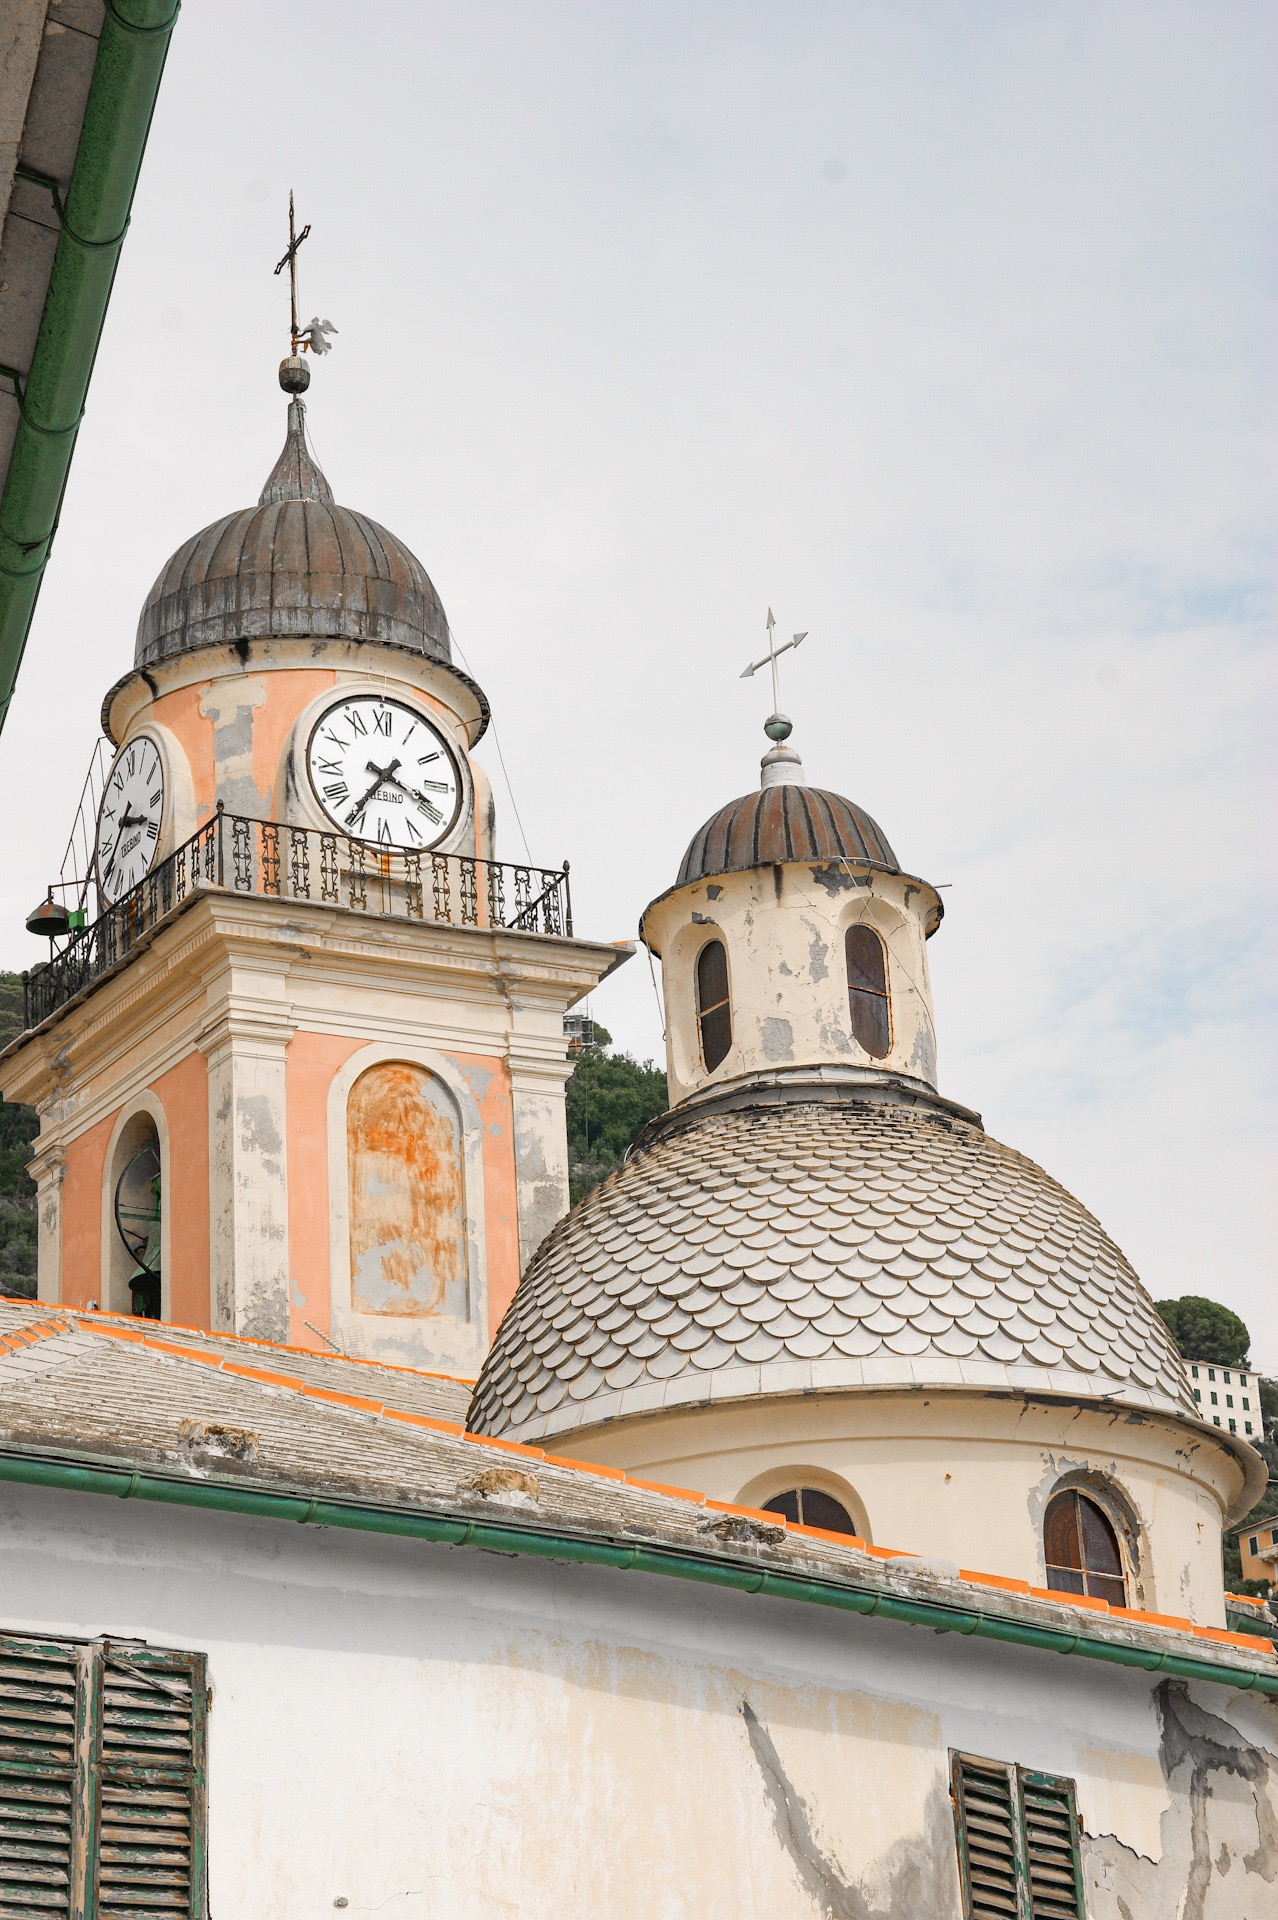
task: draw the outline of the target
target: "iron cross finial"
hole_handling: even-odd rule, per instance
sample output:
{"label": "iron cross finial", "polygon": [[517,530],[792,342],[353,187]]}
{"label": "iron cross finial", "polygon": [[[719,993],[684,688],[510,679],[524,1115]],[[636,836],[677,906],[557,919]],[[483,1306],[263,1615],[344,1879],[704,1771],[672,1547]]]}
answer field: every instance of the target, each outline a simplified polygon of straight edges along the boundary
{"label": "iron cross finial", "polygon": [[[773,706],[773,719],[779,720],[785,717],[779,714],[779,692],[777,662],[779,655],[798,646],[808,635],[806,631],[797,633],[779,645],[775,641],[776,620],[770,606],[767,611],[766,629],[768,636],[768,652],[759,659],[749,664],[741,673],[740,678],[750,678],[764,665],[770,665],[771,671]],[[788,734],[789,728],[788,721],[785,728]]]}
{"label": "iron cross finial", "polygon": [[289,272],[290,284],[291,352],[296,355],[301,334],[298,322],[297,289],[297,252],[311,231],[310,222],[305,226],[300,234],[296,234],[293,190],[289,192],[289,246],[274,270],[277,277],[287,265]]}

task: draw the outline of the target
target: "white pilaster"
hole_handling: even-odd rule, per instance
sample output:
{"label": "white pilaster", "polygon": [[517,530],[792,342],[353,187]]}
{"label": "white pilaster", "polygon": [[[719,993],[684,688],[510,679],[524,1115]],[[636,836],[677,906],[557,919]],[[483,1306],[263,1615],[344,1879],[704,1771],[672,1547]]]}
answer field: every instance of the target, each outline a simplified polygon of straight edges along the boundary
{"label": "white pilaster", "polygon": [[226,1004],[205,1028],[198,1041],[208,1060],[210,1149],[210,1254],[212,1322],[215,1329],[284,1343],[289,1332],[289,1283],[285,1068],[287,1047],[295,1028],[290,1017],[258,1007]]}

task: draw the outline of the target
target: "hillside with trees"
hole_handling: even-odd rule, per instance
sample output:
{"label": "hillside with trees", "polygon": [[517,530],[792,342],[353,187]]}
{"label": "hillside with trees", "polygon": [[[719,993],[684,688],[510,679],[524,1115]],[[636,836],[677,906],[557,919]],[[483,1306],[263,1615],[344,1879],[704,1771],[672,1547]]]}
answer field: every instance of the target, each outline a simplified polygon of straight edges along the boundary
{"label": "hillside with trees", "polygon": [[593,1040],[582,1048],[567,1087],[567,1118],[571,1202],[575,1204],[618,1167],[645,1123],[669,1106],[666,1073],[649,1062],[639,1063],[626,1053],[610,1053],[611,1036],[601,1025],[593,1025]]}
{"label": "hillside with trees", "polygon": [[[25,1170],[40,1123],[33,1108],[0,1101],[0,1296],[35,1298],[36,1286],[36,1256],[37,1226],[35,1186]],[[0,1048],[14,1038],[22,1030],[22,989],[20,975],[0,971]]]}

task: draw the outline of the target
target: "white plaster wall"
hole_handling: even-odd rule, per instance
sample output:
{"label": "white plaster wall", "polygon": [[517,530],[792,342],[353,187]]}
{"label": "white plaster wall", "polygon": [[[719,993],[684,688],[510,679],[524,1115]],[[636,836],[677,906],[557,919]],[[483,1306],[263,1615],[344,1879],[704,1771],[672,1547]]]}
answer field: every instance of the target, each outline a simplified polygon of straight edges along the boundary
{"label": "white plaster wall", "polygon": [[[1076,1778],[1086,1843],[1089,1920],[1190,1920],[1180,1905],[1196,1844],[1203,1894],[1191,1920],[1262,1920],[1271,1914],[1278,1861],[1258,1851],[1258,1821],[1273,1821],[1274,1709],[1212,1685],[1162,1696],[1199,1744],[1164,1777],[1155,1676],[668,1580],[7,1486],[0,1490],[0,1614],[7,1629],[128,1636],[207,1652],[212,1693],[209,1752],[211,1906],[219,1920],[311,1920],[336,1906],[421,1920],[598,1920],[818,1920],[960,1920],[947,1774],[951,1746]],[[1194,1838],[1186,1783],[1195,1766],[1212,1782]]]}
{"label": "white plaster wall", "polygon": [[683,1486],[729,1501],[756,1505],[787,1487],[816,1484],[845,1501],[876,1544],[1043,1586],[1046,1582],[1041,1523],[1047,1500],[1060,1484],[1088,1474],[1101,1501],[1112,1490],[1115,1517],[1134,1520],[1131,1542],[1124,1540],[1132,1605],[1210,1625],[1225,1625],[1219,1540],[1221,1524],[1238,1475],[1225,1452],[1178,1423],[1129,1411],[1097,1412],[1066,1401],[1025,1401],[1018,1396],[921,1390],[895,1393],[853,1392],[735,1403],[614,1423],[555,1441],[557,1453],[620,1467],[661,1484]]}
{"label": "white plaster wall", "polygon": [[[935,921],[938,897],[930,886],[907,877],[850,869],[825,885],[817,884],[811,862],[723,875],[687,886],[657,901],[644,916],[642,936],[661,958],[667,1029],[667,1065],[672,1103],[703,1087],[731,1081],[742,1075],[788,1067],[835,1064],[903,1073],[936,1085],[936,1049],[925,932]],[[843,942],[847,926],[861,920],[878,934],[886,947],[892,1048],[881,1060],[864,1052],[853,1038]],[[702,1062],[697,1021],[695,967],[700,948],[717,936],[727,952],[734,1040],[726,1059],[710,1074]]]}

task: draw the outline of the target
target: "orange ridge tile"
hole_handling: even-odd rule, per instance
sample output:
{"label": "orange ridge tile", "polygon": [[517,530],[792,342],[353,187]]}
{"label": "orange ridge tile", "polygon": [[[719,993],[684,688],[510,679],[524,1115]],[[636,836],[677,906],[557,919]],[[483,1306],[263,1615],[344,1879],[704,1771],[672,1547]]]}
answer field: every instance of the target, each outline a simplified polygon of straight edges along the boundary
{"label": "orange ridge tile", "polygon": [[851,1535],[805,1524],[786,1522],[789,1534],[814,1537],[825,1542],[856,1549],[868,1552],[867,1543],[859,1536]]}
{"label": "orange ridge tile", "polygon": [[901,1557],[919,1557],[907,1550],[896,1550],[872,1544],[867,1542],[863,1548],[866,1553],[874,1557],[886,1559]]}
{"label": "orange ridge tile", "polygon": [[227,1374],[252,1380],[259,1383],[282,1387],[299,1392],[303,1392],[303,1383],[291,1376],[280,1375],[227,1360],[223,1362],[216,1362]]}
{"label": "orange ridge tile", "polygon": [[145,1335],[137,1329],[112,1326],[99,1326],[90,1321],[81,1319],[76,1322],[82,1331],[100,1336],[145,1345]]}
{"label": "orange ridge tile", "polygon": [[1266,1637],[1237,1633],[1229,1630],[1205,1626],[1195,1625],[1191,1630],[1196,1637],[1202,1637],[1224,1644],[1234,1645],[1253,1651],[1258,1651],[1273,1654],[1275,1644]]}
{"label": "orange ridge tile", "polygon": [[1186,1617],[1170,1616],[1130,1608],[1119,1609],[1115,1608],[1114,1612],[1117,1619],[1136,1622],[1184,1632],[1190,1632],[1194,1629],[1192,1621]]}
{"label": "orange ridge tile", "polygon": [[508,1439],[481,1435],[468,1431],[463,1431],[463,1438],[469,1442],[497,1448],[533,1458],[542,1459],[546,1458],[544,1449]]}
{"label": "orange ridge tile", "polygon": [[463,1435],[465,1429],[459,1424],[387,1407],[383,1409],[384,1418],[435,1430],[459,1437]]}
{"label": "orange ridge tile", "polygon": [[706,1504],[708,1509],[746,1518],[770,1526],[788,1527],[788,1522],[784,1515],[746,1506],[707,1499]]}
{"label": "orange ridge tile", "polygon": [[[626,1477],[623,1470],[595,1463],[587,1463],[564,1457],[546,1454],[542,1457],[548,1465],[579,1471],[620,1481],[624,1481]],[[472,1436],[482,1441],[485,1436]]]}
{"label": "orange ridge tile", "polygon": [[1032,1591],[1026,1580],[959,1568],[959,1578],[966,1581],[1016,1593],[1028,1594]]}
{"label": "orange ridge tile", "polygon": [[[406,1374],[416,1378],[439,1380],[474,1388],[476,1378],[402,1366],[361,1356],[264,1340],[227,1331],[174,1322],[147,1322],[151,1326],[162,1327],[175,1332],[195,1333],[210,1339],[233,1342],[237,1345],[374,1367],[389,1372]],[[117,1330],[99,1323],[131,1318],[103,1311],[85,1317],[85,1310],[57,1307],[56,1311],[78,1318],[85,1331],[108,1333]]]}
{"label": "orange ridge tile", "polygon": [[702,1505],[707,1504],[707,1497],[703,1492],[651,1482],[626,1474],[624,1478],[627,1485],[637,1489],[649,1491]]}
{"label": "orange ridge tile", "polygon": [[[358,1410],[380,1414],[387,1411],[381,1403],[365,1397],[347,1395],[335,1390],[317,1387],[290,1379],[288,1383],[292,1386],[299,1387],[305,1397]],[[230,1369],[228,1363],[228,1370],[241,1371],[243,1369]],[[259,1375],[264,1378],[269,1376]]]}
{"label": "orange ridge tile", "polygon": [[1047,1600],[1055,1604],[1082,1608],[1100,1612],[1110,1613],[1110,1603],[1100,1598],[1084,1595],[1068,1594],[1059,1590],[1044,1589],[1031,1586],[1028,1590],[1033,1597]]}
{"label": "orange ridge tile", "polygon": [[198,1349],[188,1348],[175,1343],[144,1336],[143,1342],[148,1350],[195,1361],[200,1364],[211,1365],[216,1369],[222,1368],[225,1363],[217,1356]]}

